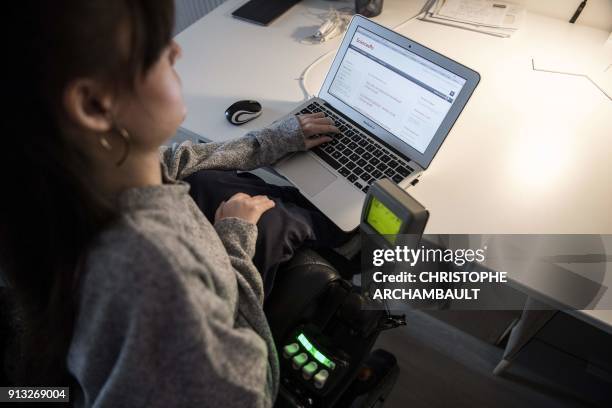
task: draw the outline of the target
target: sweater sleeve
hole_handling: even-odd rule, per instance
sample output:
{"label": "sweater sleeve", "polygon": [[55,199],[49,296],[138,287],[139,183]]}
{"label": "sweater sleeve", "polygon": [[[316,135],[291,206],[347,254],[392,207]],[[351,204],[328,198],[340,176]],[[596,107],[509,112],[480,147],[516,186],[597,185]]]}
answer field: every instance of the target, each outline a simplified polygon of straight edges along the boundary
{"label": "sweater sleeve", "polygon": [[240,138],[224,142],[217,142],[194,144],[187,142],[169,147],[164,146],[160,150],[162,165],[170,178],[175,179],[182,179],[197,171],[207,169],[250,170],[263,166],[270,165],[289,153],[306,149],[303,132],[296,116],[291,116],[259,131],[253,131]]}
{"label": "sweater sleeve", "polygon": [[214,226],[228,254],[233,267],[242,276],[257,298],[259,303],[263,305],[264,291],[261,276],[252,260],[254,255],[257,236],[257,226],[235,217],[229,217],[216,222]]}
{"label": "sweater sleeve", "polygon": [[[236,326],[238,313],[234,306],[228,304],[194,271],[177,270],[175,264],[153,244],[146,245],[144,237],[132,254],[128,250],[121,260],[115,255],[115,264],[102,271],[90,271],[81,298],[81,307],[68,359],[69,368],[78,380],[83,393],[81,405],[89,407],[191,407],[206,406],[267,407],[273,405],[274,391],[268,358],[269,352],[265,341],[250,328]],[[178,251],[177,257],[189,255]]]}

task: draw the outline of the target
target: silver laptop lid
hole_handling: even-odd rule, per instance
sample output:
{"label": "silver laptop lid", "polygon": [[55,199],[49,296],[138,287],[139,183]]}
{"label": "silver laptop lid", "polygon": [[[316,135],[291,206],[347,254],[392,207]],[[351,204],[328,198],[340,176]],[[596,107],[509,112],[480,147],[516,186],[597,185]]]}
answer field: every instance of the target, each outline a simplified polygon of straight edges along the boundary
{"label": "silver laptop lid", "polygon": [[423,168],[427,168],[469,99],[481,78],[478,73],[360,15],[355,15],[351,22],[320,91],[319,96],[345,115],[417,163]]}

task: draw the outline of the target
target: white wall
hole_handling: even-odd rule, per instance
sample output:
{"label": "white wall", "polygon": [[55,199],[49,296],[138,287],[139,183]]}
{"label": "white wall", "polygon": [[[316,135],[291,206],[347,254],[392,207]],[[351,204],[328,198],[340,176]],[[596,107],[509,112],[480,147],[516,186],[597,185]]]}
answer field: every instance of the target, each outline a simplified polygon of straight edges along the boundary
{"label": "white wall", "polygon": [[[583,0],[510,0],[508,1],[526,5],[527,9],[533,12],[569,21],[571,17],[581,2]],[[612,0],[589,0],[586,6],[576,24],[581,24],[609,31],[612,31]]]}

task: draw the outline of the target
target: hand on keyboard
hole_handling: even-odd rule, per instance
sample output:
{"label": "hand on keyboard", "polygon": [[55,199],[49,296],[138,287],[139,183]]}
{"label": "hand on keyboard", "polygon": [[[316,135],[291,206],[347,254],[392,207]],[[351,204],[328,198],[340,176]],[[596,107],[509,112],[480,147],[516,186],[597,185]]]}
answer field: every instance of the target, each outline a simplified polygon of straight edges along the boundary
{"label": "hand on keyboard", "polygon": [[[315,118],[320,121],[327,119],[331,120],[335,126],[335,133],[341,133],[335,137],[319,136],[319,142],[311,146],[322,145],[313,149],[312,152],[364,193],[368,192],[370,184],[381,178],[388,178],[398,183],[414,171],[407,161],[389,150],[378,141],[360,130],[336,112],[316,102],[315,101],[300,111],[298,118]],[[314,134],[321,131],[317,130]]]}
{"label": "hand on keyboard", "polygon": [[298,115],[297,117],[304,133],[306,149],[310,149],[324,143],[330,142],[333,138],[326,134],[331,133],[339,133],[338,127],[334,126],[334,121],[322,112],[318,112],[318,113]]}

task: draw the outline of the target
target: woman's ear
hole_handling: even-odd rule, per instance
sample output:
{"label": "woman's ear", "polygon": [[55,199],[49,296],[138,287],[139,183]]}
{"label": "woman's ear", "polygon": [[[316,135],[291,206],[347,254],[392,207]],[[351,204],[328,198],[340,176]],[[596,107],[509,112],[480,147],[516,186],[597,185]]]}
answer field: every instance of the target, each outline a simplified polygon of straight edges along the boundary
{"label": "woman's ear", "polygon": [[98,82],[91,79],[74,79],[65,89],[63,95],[63,102],[65,111],[73,124],[90,131],[97,132],[107,132],[111,130],[113,126],[112,119],[113,98],[108,88],[103,86]]}

